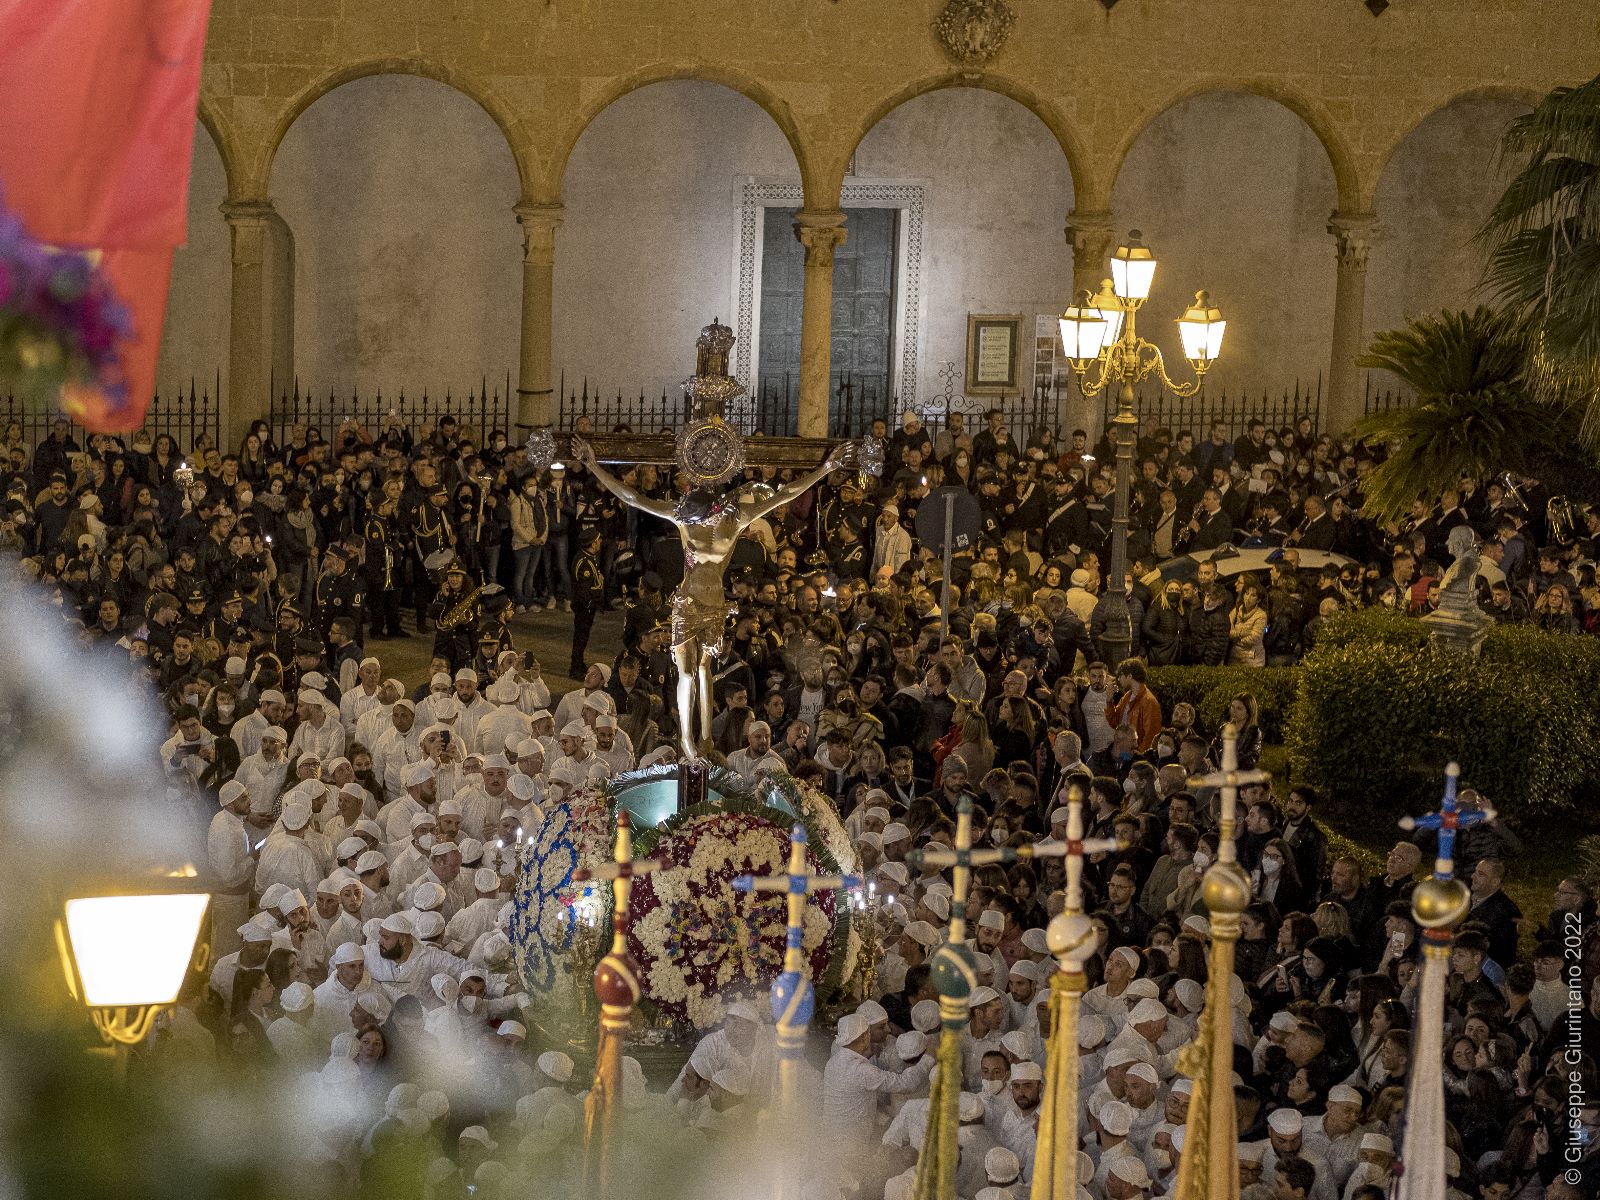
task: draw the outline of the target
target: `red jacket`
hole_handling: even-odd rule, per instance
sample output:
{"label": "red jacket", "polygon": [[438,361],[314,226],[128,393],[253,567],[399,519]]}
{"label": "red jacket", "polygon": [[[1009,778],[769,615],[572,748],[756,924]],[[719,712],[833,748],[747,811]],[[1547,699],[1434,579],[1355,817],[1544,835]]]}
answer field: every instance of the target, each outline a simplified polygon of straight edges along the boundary
{"label": "red jacket", "polygon": [[1106,718],[1109,725],[1114,729],[1126,722],[1135,730],[1137,752],[1144,753],[1151,748],[1162,727],[1162,710],[1158,700],[1147,686],[1139,685],[1136,699],[1133,692],[1125,693],[1107,710]]}

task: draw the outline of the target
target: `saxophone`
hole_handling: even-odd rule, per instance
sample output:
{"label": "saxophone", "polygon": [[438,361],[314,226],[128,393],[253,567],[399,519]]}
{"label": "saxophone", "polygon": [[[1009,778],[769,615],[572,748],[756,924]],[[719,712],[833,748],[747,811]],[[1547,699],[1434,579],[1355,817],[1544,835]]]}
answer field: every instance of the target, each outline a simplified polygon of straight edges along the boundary
{"label": "saxophone", "polygon": [[440,629],[454,629],[470,622],[476,622],[478,600],[483,588],[481,584],[471,589],[454,605],[449,608],[436,623]]}

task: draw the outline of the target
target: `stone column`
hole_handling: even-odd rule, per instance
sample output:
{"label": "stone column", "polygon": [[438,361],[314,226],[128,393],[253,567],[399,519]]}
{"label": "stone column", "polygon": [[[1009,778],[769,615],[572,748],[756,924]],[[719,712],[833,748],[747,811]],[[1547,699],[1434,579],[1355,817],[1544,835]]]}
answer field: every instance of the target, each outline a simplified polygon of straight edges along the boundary
{"label": "stone column", "polygon": [[826,437],[829,433],[831,330],[834,252],[846,241],[845,214],[839,210],[802,210],[795,213],[794,232],[805,248],[798,432],[802,437]]}
{"label": "stone column", "polygon": [[1324,430],[1338,434],[1346,430],[1364,413],[1356,360],[1364,351],[1364,305],[1369,249],[1375,233],[1376,219],[1372,213],[1348,213],[1334,212],[1327,229],[1336,241],[1337,279],[1328,389],[1321,424]]}
{"label": "stone column", "polygon": [[[1104,280],[1110,277],[1109,260],[1117,245],[1118,235],[1110,212],[1106,210],[1075,212],[1068,216],[1065,228],[1066,238],[1073,251],[1073,304],[1084,291],[1092,296],[1098,293]],[[1067,394],[1064,406],[1066,423],[1063,433],[1068,435],[1073,428],[1083,428],[1088,432],[1090,446],[1094,444],[1102,430],[1103,407],[1101,397],[1084,398],[1074,385]]]}
{"label": "stone column", "polygon": [[553,306],[553,278],[556,232],[565,212],[561,204],[518,204],[514,210],[523,229],[524,251],[521,326],[516,422],[521,429],[553,425],[558,415],[552,380]]}
{"label": "stone column", "polygon": [[232,267],[227,412],[224,441],[229,444],[237,443],[251,419],[268,416],[271,398],[272,336],[275,316],[268,290],[268,256],[272,223],[278,217],[270,200],[227,201],[220,207],[230,227]]}

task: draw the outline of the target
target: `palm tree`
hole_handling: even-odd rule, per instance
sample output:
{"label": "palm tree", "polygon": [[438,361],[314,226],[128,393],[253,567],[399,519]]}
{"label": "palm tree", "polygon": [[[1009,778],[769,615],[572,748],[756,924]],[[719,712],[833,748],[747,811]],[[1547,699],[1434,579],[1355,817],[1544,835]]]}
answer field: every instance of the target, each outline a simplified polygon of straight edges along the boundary
{"label": "palm tree", "polygon": [[1499,306],[1527,322],[1531,332],[1532,366],[1526,382],[1545,400],[1577,399],[1584,405],[1582,431],[1591,449],[1600,447],[1600,77],[1577,86],[1555,89],[1530,113],[1511,122],[1502,138],[1502,156],[1524,162],[1478,234],[1489,255],[1482,288]]}
{"label": "palm tree", "polygon": [[1411,321],[1405,328],[1377,334],[1359,366],[1390,371],[1417,396],[1415,405],[1367,415],[1353,430],[1364,439],[1389,446],[1389,455],[1363,482],[1363,512],[1380,521],[1400,520],[1419,496],[1431,502],[1444,490],[1455,486],[1463,474],[1481,479],[1505,471],[1531,471],[1565,424],[1569,407],[1542,402],[1528,384],[1529,336],[1518,317],[1481,307],[1471,311],[1451,311]]}

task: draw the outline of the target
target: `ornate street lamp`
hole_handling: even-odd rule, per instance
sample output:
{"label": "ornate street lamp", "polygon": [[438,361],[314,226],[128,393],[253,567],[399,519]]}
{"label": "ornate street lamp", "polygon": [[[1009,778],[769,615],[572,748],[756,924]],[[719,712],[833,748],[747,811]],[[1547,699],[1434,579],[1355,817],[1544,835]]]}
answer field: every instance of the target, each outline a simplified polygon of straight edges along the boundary
{"label": "ornate street lamp", "polygon": [[79,893],[66,900],[55,931],[70,994],[88,1008],[93,1022],[107,1044],[132,1046],[145,1038],[160,1012],[176,1001],[195,953],[210,901],[209,894],[198,889],[192,868],[174,875],[157,877],[123,890]]}
{"label": "ornate street lamp", "polygon": [[[1151,291],[1157,260],[1136,229],[1110,260],[1111,278],[1094,298],[1085,293],[1060,316],[1060,329],[1066,355],[1078,377],[1081,392],[1087,397],[1096,395],[1113,381],[1119,385],[1117,413],[1111,422],[1116,454],[1116,480],[1110,572],[1105,600],[1109,611],[1102,641],[1111,667],[1128,655],[1134,640],[1126,597],[1128,513],[1132,458],[1139,423],[1134,410],[1134,385],[1154,374],[1179,398],[1197,393],[1211,364],[1219,356],[1226,323],[1204,290],[1177,321],[1183,353],[1195,375],[1194,382],[1179,384],[1169,376],[1160,349],[1137,335],[1136,316]],[[1093,380],[1085,378],[1093,362],[1100,366]]]}

